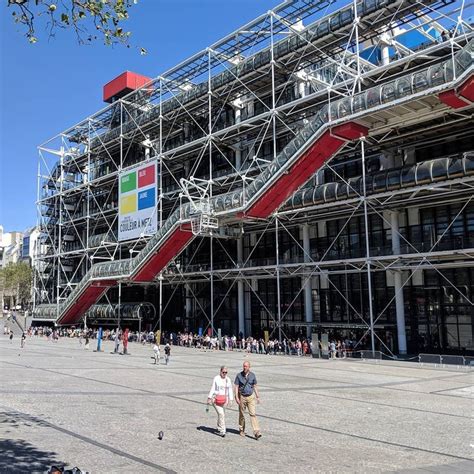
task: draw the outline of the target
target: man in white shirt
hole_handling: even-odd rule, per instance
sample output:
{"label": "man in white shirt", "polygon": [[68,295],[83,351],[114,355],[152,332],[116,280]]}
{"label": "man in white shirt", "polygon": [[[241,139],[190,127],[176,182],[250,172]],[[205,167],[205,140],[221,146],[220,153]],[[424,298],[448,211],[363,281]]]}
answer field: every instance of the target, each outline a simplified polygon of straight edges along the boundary
{"label": "man in white shirt", "polygon": [[226,366],[221,366],[219,375],[214,377],[207,401],[208,405],[212,403],[218,415],[217,422],[217,429],[220,436],[224,438],[226,433],[225,416],[225,408],[234,400],[233,389],[231,379],[227,376],[228,370]]}

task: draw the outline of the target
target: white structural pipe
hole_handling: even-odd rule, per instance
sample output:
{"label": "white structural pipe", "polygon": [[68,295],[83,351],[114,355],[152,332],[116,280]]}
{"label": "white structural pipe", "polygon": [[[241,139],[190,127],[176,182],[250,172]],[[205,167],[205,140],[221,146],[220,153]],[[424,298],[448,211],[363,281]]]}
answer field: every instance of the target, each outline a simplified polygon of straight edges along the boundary
{"label": "white structural pipe", "polygon": [[[305,316],[305,323],[313,323],[313,313],[312,296],[312,292],[311,277],[304,275],[304,294]],[[302,227],[302,236],[304,255],[304,262],[307,263],[311,261],[310,248],[310,241],[309,224],[305,223]],[[307,338],[311,336],[311,326],[308,325],[306,330],[307,334]]]}
{"label": "white structural pipe", "polygon": [[[394,288],[395,294],[396,316],[397,326],[398,348],[399,354],[407,354],[406,330],[405,319],[404,296],[403,292],[402,273],[401,269],[394,271]],[[392,250],[394,255],[400,255],[399,211],[391,211],[391,218]]]}

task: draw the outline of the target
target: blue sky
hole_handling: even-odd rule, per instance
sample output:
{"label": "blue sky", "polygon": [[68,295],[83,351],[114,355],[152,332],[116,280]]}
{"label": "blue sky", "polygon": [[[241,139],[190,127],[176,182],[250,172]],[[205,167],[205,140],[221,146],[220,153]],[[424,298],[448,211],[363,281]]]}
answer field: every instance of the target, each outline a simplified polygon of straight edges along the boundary
{"label": "blue sky", "polygon": [[36,200],[37,145],[45,141],[103,107],[102,86],[126,69],[153,77],[231,32],[256,16],[267,11],[280,2],[275,0],[141,0],[130,10],[131,18],[126,27],[133,32],[133,43],[147,48],[149,54],[141,57],[137,50],[120,47],[105,47],[99,41],[90,46],[79,46],[72,32],[59,31],[54,39],[48,41],[46,33],[41,35],[41,39],[36,45],[30,45],[13,22],[5,1],[1,2],[0,13],[0,222],[7,231],[24,229],[36,223]]}

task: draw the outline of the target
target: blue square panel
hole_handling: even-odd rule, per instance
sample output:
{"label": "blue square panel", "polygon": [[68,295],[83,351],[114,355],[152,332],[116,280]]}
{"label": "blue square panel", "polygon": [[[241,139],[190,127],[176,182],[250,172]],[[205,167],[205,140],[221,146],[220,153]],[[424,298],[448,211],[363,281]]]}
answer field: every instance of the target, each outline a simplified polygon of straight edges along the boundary
{"label": "blue square panel", "polygon": [[148,209],[146,208],[154,207],[156,202],[155,197],[156,191],[154,187],[138,192],[138,210]]}

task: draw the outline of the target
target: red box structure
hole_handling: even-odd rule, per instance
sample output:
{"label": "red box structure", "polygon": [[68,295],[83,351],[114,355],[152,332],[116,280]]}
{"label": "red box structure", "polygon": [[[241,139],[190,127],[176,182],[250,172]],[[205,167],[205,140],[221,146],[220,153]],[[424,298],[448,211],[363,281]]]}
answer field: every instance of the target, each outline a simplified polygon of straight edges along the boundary
{"label": "red box structure", "polygon": [[116,99],[120,98],[133,91],[141,87],[150,81],[151,81],[151,78],[135,73],[127,71],[118,76],[103,87],[103,101],[111,103]]}

